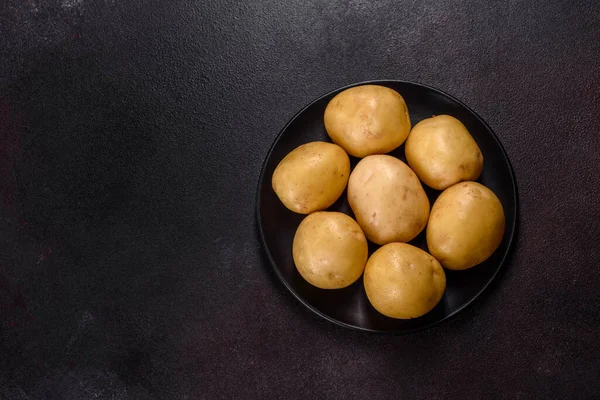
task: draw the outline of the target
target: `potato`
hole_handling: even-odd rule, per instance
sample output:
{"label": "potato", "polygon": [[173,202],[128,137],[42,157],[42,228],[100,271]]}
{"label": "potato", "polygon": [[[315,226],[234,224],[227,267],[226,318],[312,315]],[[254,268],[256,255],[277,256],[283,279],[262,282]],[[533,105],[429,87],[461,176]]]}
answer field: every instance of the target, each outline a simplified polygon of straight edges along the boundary
{"label": "potato", "polygon": [[339,212],[316,212],[306,217],[300,224],[294,237],[292,250],[294,262],[298,271],[305,280],[317,287],[324,289],[336,289],[346,287],[353,283],[362,275],[368,255],[367,241],[359,226],[351,217]]}
{"label": "potato", "polygon": [[287,208],[299,214],[308,214],[314,211],[326,209],[334,203],[342,194],[346,186],[350,172],[350,163],[348,155],[340,146],[325,142],[312,142],[300,146],[288,154],[277,166],[272,177],[272,186],[278,197]]}
{"label": "potato", "polygon": [[411,126],[407,105],[401,95],[390,88],[374,85],[363,85],[344,90],[333,98],[329,103],[324,113],[324,122],[327,132],[333,141],[345,149],[350,155],[363,158],[368,155],[388,153],[401,145],[407,139]]}
{"label": "potato", "polygon": [[369,258],[365,268],[364,277],[364,286],[368,299],[376,310],[385,315],[392,318],[404,319],[417,318],[432,310],[442,297],[446,286],[446,279],[444,271],[439,262],[423,250],[405,243],[390,243],[380,248]]}
{"label": "potato", "polygon": [[442,192],[432,207],[431,214],[426,232],[426,239],[430,253],[445,267],[452,270],[462,270],[470,268],[488,259],[500,245],[503,237],[505,226],[505,217],[501,202],[491,190],[476,182],[463,182],[454,185]]}
{"label": "potato", "polygon": [[421,232],[427,223],[430,207],[429,200],[417,176],[406,164],[394,157],[387,155],[372,155],[364,158],[359,162],[351,174],[348,185],[348,200],[359,224],[365,233],[368,239],[379,245],[393,242],[406,242],[411,240]]}
{"label": "potato", "polygon": [[405,152],[408,164],[426,185],[437,190],[443,190],[458,182],[475,180],[480,176],[483,166],[483,156],[477,144],[464,125],[457,119],[448,115],[441,115],[423,120],[414,126],[409,135],[405,145]]}

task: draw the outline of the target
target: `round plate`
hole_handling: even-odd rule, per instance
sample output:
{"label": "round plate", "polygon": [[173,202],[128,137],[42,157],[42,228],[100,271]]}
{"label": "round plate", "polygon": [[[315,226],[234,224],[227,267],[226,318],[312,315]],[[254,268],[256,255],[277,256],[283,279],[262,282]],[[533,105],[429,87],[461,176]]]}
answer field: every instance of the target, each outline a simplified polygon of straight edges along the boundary
{"label": "round plate", "polygon": [[[364,331],[384,333],[406,333],[434,325],[454,315],[475,300],[492,281],[506,259],[515,234],[518,206],[516,180],[506,153],[497,137],[486,123],[472,110],[456,99],[434,88],[411,82],[385,80],[358,83],[338,89],[315,100],[299,112],[282,130],[269,152],[261,173],[257,197],[257,212],[260,235],[267,255],[280,279],[293,295],[312,311],[330,321],[346,327]],[[444,296],[436,307],[426,315],[415,319],[399,320],[386,317],[379,313],[370,305],[364,290],[362,278],[347,288],[334,290],[319,289],[306,282],[296,270],[292,256],[292,242],[296,229],[304,217],[286,209],[277,197],[271,186],[272,175],[277,165],[288,153],[301,144],[313,141],[331,141],[324,128],[323,115],[328,102],[343,89],[364,84],[375,84],[389,87],[400,93],[406,101],[413,126],[421,120],[436,115],[446,114],[456,117],[465,125],[476,141],[484,155],[484,169],[478,181],[492,190],[499,198],[504,208],[506,219],[506,227],[503,241],[495,253],[484,263],[465,271],[446,271],[447,286]],[[328,209],[343,212],[353,217],[345,192],[336,203]],[[411,244],[426,250],[425,229]],[[406,162],[403,145],[389,154]],[[440,193],[423,185],[432,204]],[[370,254],[379,247],[369,243]],[[351,157],[352,168],[359,160]]]}

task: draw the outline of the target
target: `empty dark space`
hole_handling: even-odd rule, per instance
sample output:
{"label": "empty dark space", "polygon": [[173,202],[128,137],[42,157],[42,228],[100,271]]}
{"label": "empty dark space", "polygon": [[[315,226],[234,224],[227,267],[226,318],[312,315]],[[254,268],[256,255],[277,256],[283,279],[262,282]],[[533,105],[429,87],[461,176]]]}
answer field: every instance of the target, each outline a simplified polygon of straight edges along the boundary
{"label": "empty dark space", "polygon": [[[371,398],[484,399],[600,398],[600,227],[600,140],[597,133],[600,110],[600,3],[592,0],[508,1],[274,1],[6,0],[0,3],[0,399],[350,399]],[[420,82],[448,92],[475,110],[498,135],[512,162],[519,189],[519,232],[509,260],[490,288],[475,303],[448,321],[427,330],[400,336],[366,334],[339,327],[318,317],[296,300],[278,279],[262,250],[256,226],[256,192],[263,161],[280,130],[305,104],[337,87],[370,79],[397,79]]]}

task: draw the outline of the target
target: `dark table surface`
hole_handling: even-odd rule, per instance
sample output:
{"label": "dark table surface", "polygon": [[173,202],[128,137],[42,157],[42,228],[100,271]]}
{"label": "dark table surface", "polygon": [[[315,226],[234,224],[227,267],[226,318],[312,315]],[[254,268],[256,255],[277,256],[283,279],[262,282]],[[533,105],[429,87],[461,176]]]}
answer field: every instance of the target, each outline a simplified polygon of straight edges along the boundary
{"label": "dark table surface", "polygon": [[[262,398],[336,399],[357,398],[600,398],[600,203],[597,196],[600,185],[600,3],[593,1],[367,1],[230,1],[6,0],[0,3],[0,399],[169,399]],[[262,162],[281,127],[304,105],[325,92],[353,82],[380,78],[418,81],[447,91],[469,105],[491,125],[507,149],[517,176],[520,195],[520,229],[513,256],[495,284],[474,305],[446,323],[419,333],[399,337],[364,334],[340,328],[315,316],[291,296],[275,276],[261,252],[255,221],[255,193]]]}

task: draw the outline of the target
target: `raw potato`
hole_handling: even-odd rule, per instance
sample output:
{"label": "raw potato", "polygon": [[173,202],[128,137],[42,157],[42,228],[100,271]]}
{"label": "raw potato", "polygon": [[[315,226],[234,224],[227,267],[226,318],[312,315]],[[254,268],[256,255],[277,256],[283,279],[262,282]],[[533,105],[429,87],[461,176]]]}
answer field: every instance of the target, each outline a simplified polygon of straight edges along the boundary
{"label": "raw potato", "polygon": [[408,110],[405,102],[401,95],[390,88],[374,85],[363,85],[344,90],[333,98],[329,103],[325,111],[324,118],[325,127],[331,139],[342,147],[351,155],[362,158],[368,155],[388,153],[401,145],[407,139],[411,126]]}
{"label": "raw potato", "polygon": [[348,184],[348,200],[359,224],[365,233],[368,239],[380,245],[392,242],[408,242],[418,235],[426,225],[429,216],[430,204],[427,196],[417,176],[406,164],[394,157],[386,155],[374,155],[366,157],[359,162],[351,174]]}
{"label": "raw potato", "polygon": [[442,297],[446,286],[446,279],[444,271],[439,262],[426,252],[416,247],[402,243],[390,243],[377,250],[369,259],[366,265],[364,275],[364,286],[368,299],[376,310],[385,315],[392,318],[404,319],[417,318],[432,310]]}
{"label": "raw potato", "polygon": [[350,172],[350,163],[348,155],[340,146],[325,142],[312,142],[300,146],[288,154],[277,166],[272,177],[272,186],[278,197],[287,208],[299,214],[308,214],[314,211],[326,209],[334,203],[342,194],[346,186]]}
{"label": "raw potato", "polygon": [[293,243],[293,258],[298,271],[306,281],[317,287],[324,289],[336,289],[348,286],[354,282],[362,275],[368,255],[367,241],[359,226],[351,217],[339,212],[316,212],[306,217],[299,226],[296,232]]}
{"label": "raw potato", "polygon": [[426,233],[427,242],[430,253],[445,267],[452,270],[462,270],[470,268],[488,259],[500,245],[503,237],[505,226],[505,218],[502,205],[497,197],[491,190],[476,182],[462,182],[448,188],[441,194],[433,205]]}
{"label": "raw potato", "polygon": [[426,119],[416,124],[410,133],[405,145],[405,152],[408,164],[426,185],[437,190],[443,190],[458,182],[475,180],[480,176],[483,166],[483,156],[477,144],[464,125],[456,118],[446,115],[441,115]]}

